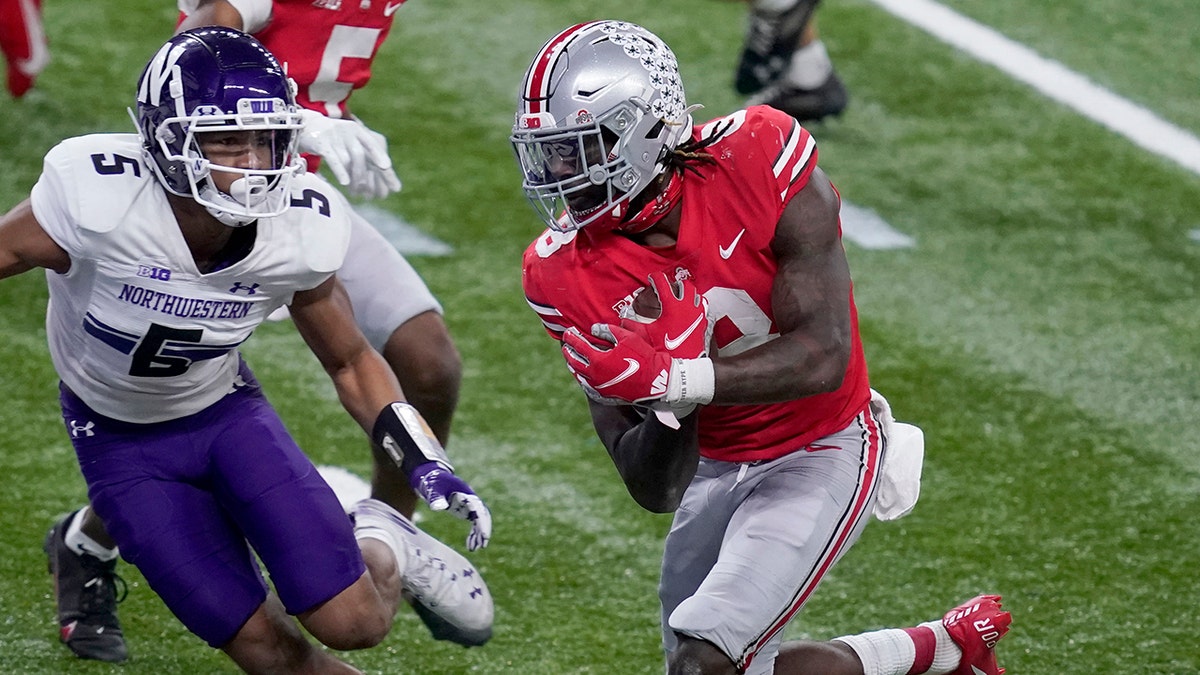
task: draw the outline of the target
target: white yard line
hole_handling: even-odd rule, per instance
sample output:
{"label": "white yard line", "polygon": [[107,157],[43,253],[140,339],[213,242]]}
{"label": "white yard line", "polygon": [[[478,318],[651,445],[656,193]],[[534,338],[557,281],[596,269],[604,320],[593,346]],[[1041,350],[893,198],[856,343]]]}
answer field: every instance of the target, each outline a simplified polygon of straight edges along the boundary
{"label": "white yard line", "polygon": [[1145,108],[1119,96],[1055,61],[1041,56],[1032,50],[932,0],[871,0],[878,6],[947,43],[1002,71],[1130,140],[1140,147],[1173,161],[1194,173],[1200,174],[1200,138],[1164,120]]}
{"label": "white yard line", "polygon": [[915,247],[916,243],[913,238],[893,228],[873,210],[843,201],[841,208],[842,229],[843,237],[866,249],[883,250]]}
{"label": "white yard line", "polygon": [[354,204],[354,209],[373,226],[404,255],[446,256],[453,252],[453,248],[445,242],[422,231],[399,216],[378,206],[368,203]]}

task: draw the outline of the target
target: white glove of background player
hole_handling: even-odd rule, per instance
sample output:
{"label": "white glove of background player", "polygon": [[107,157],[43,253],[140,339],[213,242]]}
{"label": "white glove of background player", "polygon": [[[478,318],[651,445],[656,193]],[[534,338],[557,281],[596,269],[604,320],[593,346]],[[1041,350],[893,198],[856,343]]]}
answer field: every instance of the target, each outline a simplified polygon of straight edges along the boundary
{"label": "white glove of background player", "polygon": [[300,112],[305,124],[299,140],[300,151],[321,156],[336,178],[352,195],[375,199],[381,198],[401,189],[401,182],[394,171],[387,149],[387,141],[384,136],[370,129],[358,119],[338,119],[330,118],[315,111],[305,109]]}

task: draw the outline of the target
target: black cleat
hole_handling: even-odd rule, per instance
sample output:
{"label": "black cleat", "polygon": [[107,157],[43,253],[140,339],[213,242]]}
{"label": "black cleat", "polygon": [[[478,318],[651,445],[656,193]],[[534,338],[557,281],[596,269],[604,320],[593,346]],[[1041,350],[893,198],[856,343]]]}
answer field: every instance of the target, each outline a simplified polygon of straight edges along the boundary
{"label": "black cleat", "polygon": [[[48,558],[48,569],[54,580],[57,615],[60,627],[60,639],[80,658],[120,663],[129,657],[116,612],[117,603],[124,600],[127,591],[124,581],[115,574],[116,559],[106,562],[82,551],[77,553],[68,548],[63,537],[68,525],[78,511],[63,518],[50,529],[43,546]],[[121,588],[120,598],[116,595],[118,584]]]}
{"label": "black cleat", "polygon": [[815,122],[832,115],[836,116],[846,108],[848,101],[848,94],[844,85],[835,73],[830,73],[829,79],[815,89],[802,89],[790,83],[782,82],[771,85],[749,100],[748,105],[765,104],[785,112],[801,122]]}
{"label": "black cleat", "polygon": [[821,0],[797,0],[793,6],[780,12],[767,12],[750,9],[747,28],[743,49],[735,78],[735,87],[739,94],[747,95],[757,92],[778,79],[788,67],[793,53],[797,50],[801,33]]}

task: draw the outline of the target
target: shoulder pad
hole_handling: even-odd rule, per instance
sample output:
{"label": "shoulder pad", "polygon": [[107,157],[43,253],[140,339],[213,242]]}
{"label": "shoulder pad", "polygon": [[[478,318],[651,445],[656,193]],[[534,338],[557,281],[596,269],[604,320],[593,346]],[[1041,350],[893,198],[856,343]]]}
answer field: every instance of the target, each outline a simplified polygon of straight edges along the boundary
{"label": "shoulder pad", "polygon": [[134,201],[140,191],[148,185],[158,186],[151,170],[143,161],[140,138],[135,134],[93,134],[66,139],[45,155],[44,172],[53,172],[61,182],[65,199],[80,228],[97,233],[106,233],[117,227],[126,215],[126,204]]}
{"label": "shoulder pad", "polygon": [[312,174],[304,174],[293,181],[291,207],[283,217],[290,221],[286,226],[295,228],[301,254],[306,265],[314,272],[332,273],[341,267],[349,244],[350,234],[350,219],[358,217],[346,199],[326,181]]}

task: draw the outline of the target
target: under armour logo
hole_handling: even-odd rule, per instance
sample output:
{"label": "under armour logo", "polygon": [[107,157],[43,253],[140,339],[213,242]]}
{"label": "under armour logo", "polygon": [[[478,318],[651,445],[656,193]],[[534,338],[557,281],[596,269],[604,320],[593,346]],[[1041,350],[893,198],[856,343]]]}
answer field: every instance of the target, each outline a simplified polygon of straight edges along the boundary
{"label": "under armour logo", "polygon": [[239,281],[235,281],[233,286],[229,290],[230,293],[236,294],[244,291],[247,296],[255,295],[260,285],[259,283],[254,283],[250,285],[245,285]]}
{"label": "under armour logo", "polygon": [[93,421],[87,421],[86,424],[81,425],[77,420],[70,420],[69,423],[71,428],[70,430],[72,438],[78,438],[81,434],[87,437],[91,437],[95,435]]}

